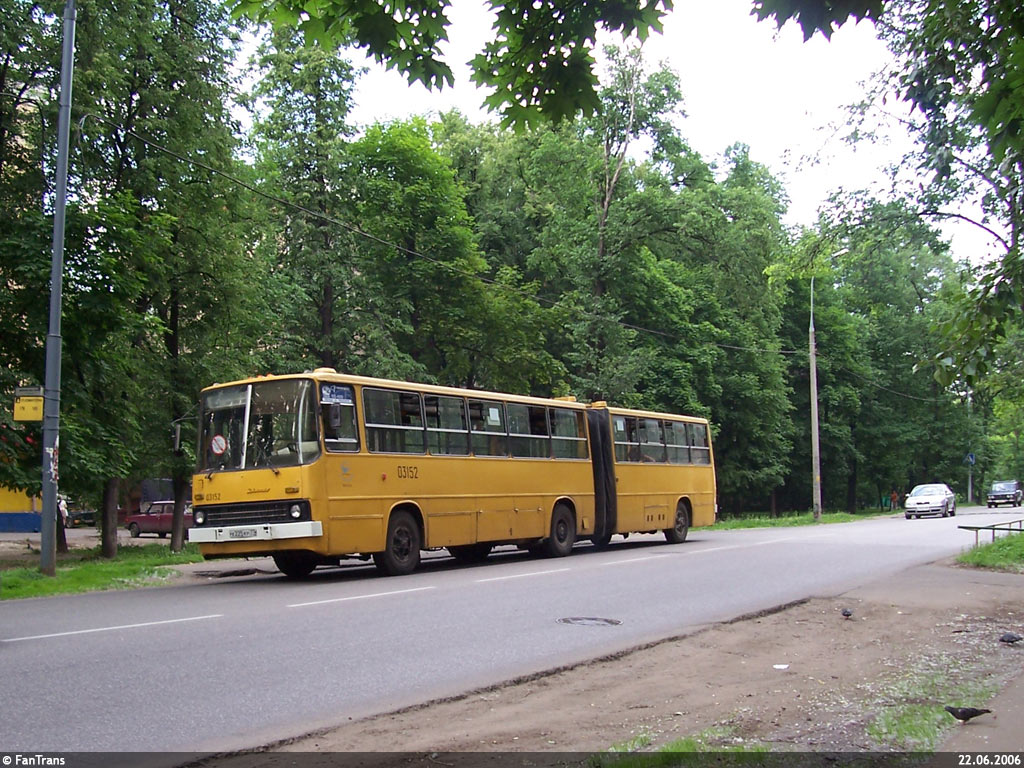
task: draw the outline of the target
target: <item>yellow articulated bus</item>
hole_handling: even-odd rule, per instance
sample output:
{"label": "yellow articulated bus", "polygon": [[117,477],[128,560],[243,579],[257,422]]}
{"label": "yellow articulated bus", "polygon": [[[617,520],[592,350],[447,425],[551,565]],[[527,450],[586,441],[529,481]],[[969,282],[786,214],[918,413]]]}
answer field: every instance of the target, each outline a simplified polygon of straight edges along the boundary
{"label": "yellow articulated bus", "polygon": [[193,481],[193,527],[187,532],[206,558],[270,555],[284,575],[304,578],[318,565],[335,565],[346,557],[372,558],[379,570],[391,576],[413,572],[423,551],[444,548],[458,561],[484,560],[496,544],[512,544],[549,556],[566,556],[579,539],[604,547],[615,534],[663,531],[669,543],[683,542],[690,526],[711,525],[716,517],[715,472],[707,420],[617,408],[601,403],[582,404],[569,399],[547,399],[343,375],[319,368],[311,373],[254,378],[210,387],[202,391],[197,472]]}

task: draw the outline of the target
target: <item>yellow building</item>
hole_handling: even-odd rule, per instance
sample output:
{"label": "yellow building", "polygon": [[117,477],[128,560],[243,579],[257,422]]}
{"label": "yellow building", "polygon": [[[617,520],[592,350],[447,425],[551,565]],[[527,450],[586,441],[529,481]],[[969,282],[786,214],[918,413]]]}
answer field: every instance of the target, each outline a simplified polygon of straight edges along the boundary
{"label": "yellow building", "polygon": [[33,497],[22,491],[18,491],[0,486],[0,532],[38,532],[40,528],[42,502],[38,496]]}

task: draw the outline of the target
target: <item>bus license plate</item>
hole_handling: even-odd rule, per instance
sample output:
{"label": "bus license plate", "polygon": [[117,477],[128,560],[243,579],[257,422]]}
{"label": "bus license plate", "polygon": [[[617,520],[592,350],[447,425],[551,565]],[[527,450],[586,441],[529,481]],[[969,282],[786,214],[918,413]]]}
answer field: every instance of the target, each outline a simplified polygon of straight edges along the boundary
{"label": "bus license plate", "polygon": [[245,529],[233,529],[229,531],[229,538],[236,539],[254,538],[257,534],[257,530],[253,528],[247,528]]}

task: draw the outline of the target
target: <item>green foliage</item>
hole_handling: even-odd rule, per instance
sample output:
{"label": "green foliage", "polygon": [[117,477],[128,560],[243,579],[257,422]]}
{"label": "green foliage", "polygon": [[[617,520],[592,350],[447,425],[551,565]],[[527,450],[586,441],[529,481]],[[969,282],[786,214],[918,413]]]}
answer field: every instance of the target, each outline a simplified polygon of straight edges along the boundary
{"label": "green foliage", "polygon": [[[672,0],[583,0],[571,4],[536,3],[531,0],[511,0],[491,4],[497,13],[493,37],[473,60],[473,81],[491,90],[484,103],[502,114],[504,125],[522,128],[546,120],[560,121],[580,114],[593,115],[599,107],[595,62],[591,52],[599,28],[644,40],[651,31],[661,31],[661,20],[672,7]],[[412,2],[389,2],[385,0],[328,0],[312,3],[296,0],[236,0],[233,12],[277,27],[302,30],[308,45],[317,44],[330,51],[348,43],[365,49],[378,61],[405,74],[409,82],[420,82],[430,88],[454,85],[453,72],[440,56],[440,44],[447,40],[447,0],[416,0]]]}
{"label": "green foliage", "polygon": [[78,551],[72,556],[63,558],[57,569],[55,577],[44,576],[37,567],[20,567],[4,569],[0,574],[0,599],[15,599],[115,589],[129,589],[160,584],[175,574],[169,566],[202,561],[196,545],[187,545],[183,552],[171,553],[164,544],[151,545],[122,547],[117,561],[103,558],[100,548]]}
{"label": "green foliage", "polygon": [[[1019,528],[1017,533],[1005,534],[997,537],[995,541],[978,546],[959,556],[957,561],[970,565],[1019,573],[1024,573],[1024,535],[1020,535]],[[988,532],[982,531],[981,536],[987,536]]]}
{"label": "green foliage", "polygon": [[750,515],[720,519],[712,528],[722,530],[728,530],[748,528],[779,527],[784,527],[853,522],[866,519],[876,515],[889,513],[867,512],[854,515],[846,512],[823,512],[817,521],[811,512],[790,512],[776,516]]}
{"label": "green foliage", "polygon": [[797,22],[802,30],[806,42],[817,32],[829,39],[834,31],[851,18],[858,22],[862,19],[870,19],[877,20],[882,13],[885,0],[754,0],[754,13],[760,21],[772,16],[780,29],[789,19]]}

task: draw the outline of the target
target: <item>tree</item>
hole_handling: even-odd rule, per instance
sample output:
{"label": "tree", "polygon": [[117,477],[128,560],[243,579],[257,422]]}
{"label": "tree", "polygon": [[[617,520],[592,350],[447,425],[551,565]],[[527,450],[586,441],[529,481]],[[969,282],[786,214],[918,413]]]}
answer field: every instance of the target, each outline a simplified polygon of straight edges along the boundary
{"label": "tree", "polygon": [[997,238],[1005,251],[999,260],[979,271],[954,313],[945,321],[943,350],[932,357],[938,379],[948,385],[959,374],[973,382],[983,375],[994,356],[993,349],[1024,314],[1024,259],[1021,252],[1021,236],[1024,231],[1024,125],[1024,29],[1019,3],[1009,0],[963,0],[949,4],[940,0],[846,0],[840,3],[811,0],[757,0],[754,12],[762,19],[772,15],[780,26],[790,19],[798,20],[807,39],[818,30],[827,36],[850,17],[875,19],[898,64],[894,84],[900,96],[913,106],[921,121],[911,121],[921,148],[918,164],[932,175],[932,181],[919,202],[923,215],[966,217],[962,211],[964,200],[975,200],[985,216],[977,223]]}
{"label": "tree", "polygon": [[[597,79],[592,49],[599,28],[644,40],[651,31],[661,31],[663,16],[672,8],[672,0],[584,0],[572,3],[536,3],[529,0],[508,0],[491,4],[497,12],[493,37],[472,61],[474,82],[493,91],[485,100],[491,109],[502,113],[504,124],[524,127],[544,118],[559,121],[582,113],[591,116],[598,108]],[[235,11],[261,22],[269,21],[280,27],[297,28],[329,49],[351,43],[367,50],[378,61],[403,72],[411,83],[418,81],[431,88],[454,84],[452,69],[441,59],[440,44],[447,39],[449,0],[415,0],[411,2],[392,2],[388,0],[336,0],[312,5],[301,0],[236,0]]]}
{"label": "tree", "polygon": [[181,547],[189,466],[186,458],[172,455],[171,424],[189,412],[199,387],[210,380],[210,359],[227,369],[226,360],[242,357],[220,349],[233,336],[229,316],[243,321],[251,315],[232,292],[246,283],[231,278],[232,265],[244,256],[237,226],[237,195],[205,167],[181,159],[203,153],[208,162],[230,170],[234,143],[229,112],[233,29],[221,7],[207,2],[83,4],[79,19],[75,99],[83,129],[73,167],[71,183],[75,204],[69,214],[64,311],[65,355],[65,396],[63,404],[62,477],[97,499],[103,495],[103,551],[108,557],[116,554],[116,492],[119,480],[136,480],[156,473],[175,477],[177,510],[173,546]]}

